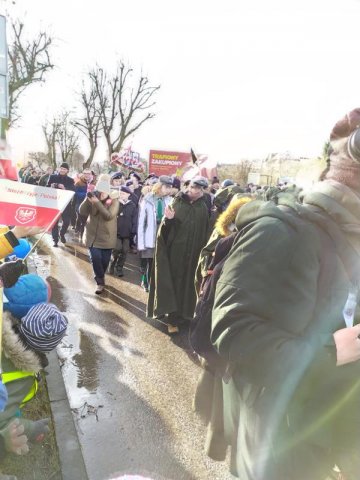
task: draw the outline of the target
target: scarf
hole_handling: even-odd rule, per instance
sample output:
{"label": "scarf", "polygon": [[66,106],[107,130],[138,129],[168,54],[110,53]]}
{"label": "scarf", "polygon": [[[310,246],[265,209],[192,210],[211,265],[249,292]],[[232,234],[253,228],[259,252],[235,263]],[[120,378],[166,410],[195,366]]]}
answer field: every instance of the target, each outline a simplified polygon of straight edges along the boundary
{"label": "scarf", "polygon": [[164,213],[164,206],[162,197],[157,199],[156,212],[156,218],[158,225],[161,221]]}

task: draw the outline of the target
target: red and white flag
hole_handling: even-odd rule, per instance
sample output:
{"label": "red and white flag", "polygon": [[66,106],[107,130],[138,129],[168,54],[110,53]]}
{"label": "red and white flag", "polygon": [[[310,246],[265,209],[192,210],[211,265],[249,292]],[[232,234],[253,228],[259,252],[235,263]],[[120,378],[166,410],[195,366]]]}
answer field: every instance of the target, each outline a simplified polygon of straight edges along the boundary
{"label": "red and white flag", "polygon": [[74,195],[74,192],[46,187],[43,187],[0,179],[0,224],[5,225],[38,226],[46,228],[52,225],[60,216]]}
{"label": "red and white flag", "polygon": [[18,180],[18,172],[16,167],[11,159],[11,155],[9,146],[5,140],[1,139],[0,142],[0,179]]}

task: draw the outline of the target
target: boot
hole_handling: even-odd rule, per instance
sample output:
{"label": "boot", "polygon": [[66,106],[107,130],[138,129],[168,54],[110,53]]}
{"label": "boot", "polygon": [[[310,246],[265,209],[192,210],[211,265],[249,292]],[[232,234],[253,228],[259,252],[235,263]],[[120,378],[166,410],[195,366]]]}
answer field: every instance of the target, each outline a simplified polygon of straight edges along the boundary
{"label": "boot", "polygon": [[144,273],[141,278],[141,287],[145,292],[149,292],[149,287],[147,279],[147,275]]}
{"label": "boot", "polygon": [[116,270],[116,273],[117,277],[122,277],[124,276],[123,269],[122,267],[118,267]]}

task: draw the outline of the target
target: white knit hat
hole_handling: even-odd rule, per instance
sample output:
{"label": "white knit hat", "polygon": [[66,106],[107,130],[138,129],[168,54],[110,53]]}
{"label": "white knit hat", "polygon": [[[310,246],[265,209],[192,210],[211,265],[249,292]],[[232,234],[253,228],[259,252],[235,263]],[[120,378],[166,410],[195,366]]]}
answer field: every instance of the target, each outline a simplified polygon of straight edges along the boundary
{"label": "white knit hat", "polygon": [[111,178],[110,175],[106,174],[100,174],[96,184],[95,188],[98,192],[105,193],[109,195],[110,195],[111,191],[111,187],[110,182]]}

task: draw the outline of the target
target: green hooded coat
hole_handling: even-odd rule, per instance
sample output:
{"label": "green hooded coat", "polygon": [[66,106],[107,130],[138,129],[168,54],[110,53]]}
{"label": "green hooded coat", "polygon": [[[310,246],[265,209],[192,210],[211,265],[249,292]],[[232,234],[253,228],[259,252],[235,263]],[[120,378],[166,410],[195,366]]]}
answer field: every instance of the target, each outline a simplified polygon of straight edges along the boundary
{"label": "green hooded coat", "polygon": [[201,250],[208,240],[209,220],[208,209],[202,197],[192,203],[187,194],[180,192],[175,198],[171,206],[175,212],[175,217],[171,220],[164,218],[158,230],[154,264],[151,277],[149,298],[147,308],[147,314],[150,318],[177,312],[178,316],[184,319],[192,319],[196,302],[195,282],[195,272]]}
{"label": "green hooded coat", "polygon": [[228,442],[232,447],[232,473],[243,480],[323,480],[330,476],[335,463],[339,466],[347,480],[358,480],[360,468],[360,361],[337,367],[333,332],[346,327],[343,313],[352,283],[358,283],[360,268],[360,198],[348,188],[336,182],[327,181],[318,184],[312,192],[304,197],[304,205],[294,204],[295,211],[266,202],[253,201],[240,209],[236,222],[240,232],[234,243],[217,284],[212,321],[212,342],[220,354],[227,360],[232,375],[229,382],[223,383],[224,395],[224,426]]}

